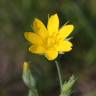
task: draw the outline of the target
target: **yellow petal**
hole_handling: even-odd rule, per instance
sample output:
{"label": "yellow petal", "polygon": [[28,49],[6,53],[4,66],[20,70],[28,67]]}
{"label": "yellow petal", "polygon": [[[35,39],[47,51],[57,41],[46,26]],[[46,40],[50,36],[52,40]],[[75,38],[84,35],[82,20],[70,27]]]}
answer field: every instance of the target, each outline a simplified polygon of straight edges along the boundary
{"label": "yellow petal", "polygon": [[52,60],[56,59],[57,55],[58,57],[58,52],[55,50],[50,50],[46,52],[45,56],[48,60]]}
{"label": "yellow petal", "polygon": [[50,35],[51,35],[57,32],[59,27],[59,19],[57,14],[53,14],[55,15],[50,16],[48,20],[48,25],[47,26],[49,34]]}
{"label": "yellow petal", "polygon": [[29,47],[29,51],[36,54],[43,54],[44,52],[44,48],[41,46],[31,45],[33,46]]}
{"label": "yellow petal", "polygon": [[71,33],[73,31],[74,27],[73,25],[65,25],[59,30],[59,34],[58,37],[60,38],[64,38],[64,39],[68,37]]}
{"label": "yellow petal", "polygon": [[65,52],[71,51],[72,47],[72,43],[66,40],[62,41],[64,40],[60,41],[58,46],[57,49],[60,53]]}
{"label": "yellow petal", "polygon": [[42,37],[46,37],[46,34],[48,34],[47,30],[45,26],[42,21],[36,18],[33,23],[33,26],[32,27],[35,32]]}
{"label": "yellow petal", "polygon": [[41,37],[36,34],[32,32],[25,32],[24,35],[25,37],[30,43],[38,45],[38,44],[41,45],[42,43],[42,39],[40,38]]}

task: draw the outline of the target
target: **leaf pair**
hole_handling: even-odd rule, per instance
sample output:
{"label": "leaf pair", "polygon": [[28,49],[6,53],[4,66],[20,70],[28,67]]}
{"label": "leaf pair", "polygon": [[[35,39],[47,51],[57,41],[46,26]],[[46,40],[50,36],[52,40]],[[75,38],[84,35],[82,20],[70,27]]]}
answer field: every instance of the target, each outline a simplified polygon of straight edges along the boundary
{"label": "leaf pair", "polygon": [[63,87],[62,87],[60,96],[70,96],[72,92],[72,88],[76,80],[74,76],[72,75],[69,80],[70,81],[65,82],[63,85]]}

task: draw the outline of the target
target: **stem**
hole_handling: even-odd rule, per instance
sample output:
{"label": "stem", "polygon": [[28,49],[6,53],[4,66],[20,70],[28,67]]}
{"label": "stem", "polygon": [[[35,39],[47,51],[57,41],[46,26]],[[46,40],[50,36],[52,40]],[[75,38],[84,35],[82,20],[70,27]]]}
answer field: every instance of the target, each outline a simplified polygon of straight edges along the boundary
{"label": "stem", "polygon": [[62,81],[61,74],[58,62],[56,60],[55,62],[58,74],[59,81],[61,90],[62,90],[62,85],[63,85]]}

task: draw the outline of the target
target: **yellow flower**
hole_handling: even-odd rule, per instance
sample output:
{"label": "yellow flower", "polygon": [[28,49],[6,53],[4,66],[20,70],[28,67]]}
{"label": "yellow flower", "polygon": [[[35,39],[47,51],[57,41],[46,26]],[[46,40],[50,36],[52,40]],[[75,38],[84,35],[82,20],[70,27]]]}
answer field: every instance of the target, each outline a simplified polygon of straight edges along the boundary
{"label": "yellow flower", "polygon": [[23,67],[23,71],[25,72],[29,70],[29,66],[28,62],[24,62]]}
{"label": "yellow flower", "polygon": [[34,32],[25,32],[24,35],[27,40],[32,44],[29,48],[29,51],[36,54],[44,55],[48,60],[52,60],[57,59],[55,58],[59,55],[57,54],[61,54],[69,51],[72,49],[72,43],[70,41],[69,42],[67,38],[73,30],[74,28],[74,26],[72,25],[63,25],[59,30],[59,19],[57,14],[53,14],[55,15],[50,16],[48,20],[47,29],[45,26],[42,21],[36,18],[33,23],[32,27]]}

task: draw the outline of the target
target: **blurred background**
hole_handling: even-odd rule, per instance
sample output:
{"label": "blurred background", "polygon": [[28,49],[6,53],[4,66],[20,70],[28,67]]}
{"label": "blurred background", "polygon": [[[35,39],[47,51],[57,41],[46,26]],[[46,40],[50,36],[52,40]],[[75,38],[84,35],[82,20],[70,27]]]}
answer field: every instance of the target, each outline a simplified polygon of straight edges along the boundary
{"label": "blurred background", "polygon": [[30,27],[35,17],[39,18],[40,19],[46,24],[47,24],[48,14],[50,15],[55,13],[59,13],[58,14],[60,18],[60,26],[61,26],[68,21],[75,26],[75,29],[72,35],[73,37],[72,41],[74,45],[74,47],[72,51],[67,53],[63,55],[60,55],[58,61],[59,61],[63,80],[68,80],[69,77],[73,74],[77,76],[78,80],[74,89],[72,96],[96,96],[96,0],[0,0],[0,96],[27,96],[28,90],[28,89],[24,84],[22,78],[22,69],[23,63],[25,60],[29,61],[31,65],[32,73],[34,76],[37,83],[37,86],[40,96],[58,96],[59,92],[59,86],[57,72],[54,62],[50,62],[46,60],[43,56],[39,56],[31,54],[27,51],[27,50],[29,43],[25,40],[24,36],[24,32],[27,31],[32,31],[31,27]]}

